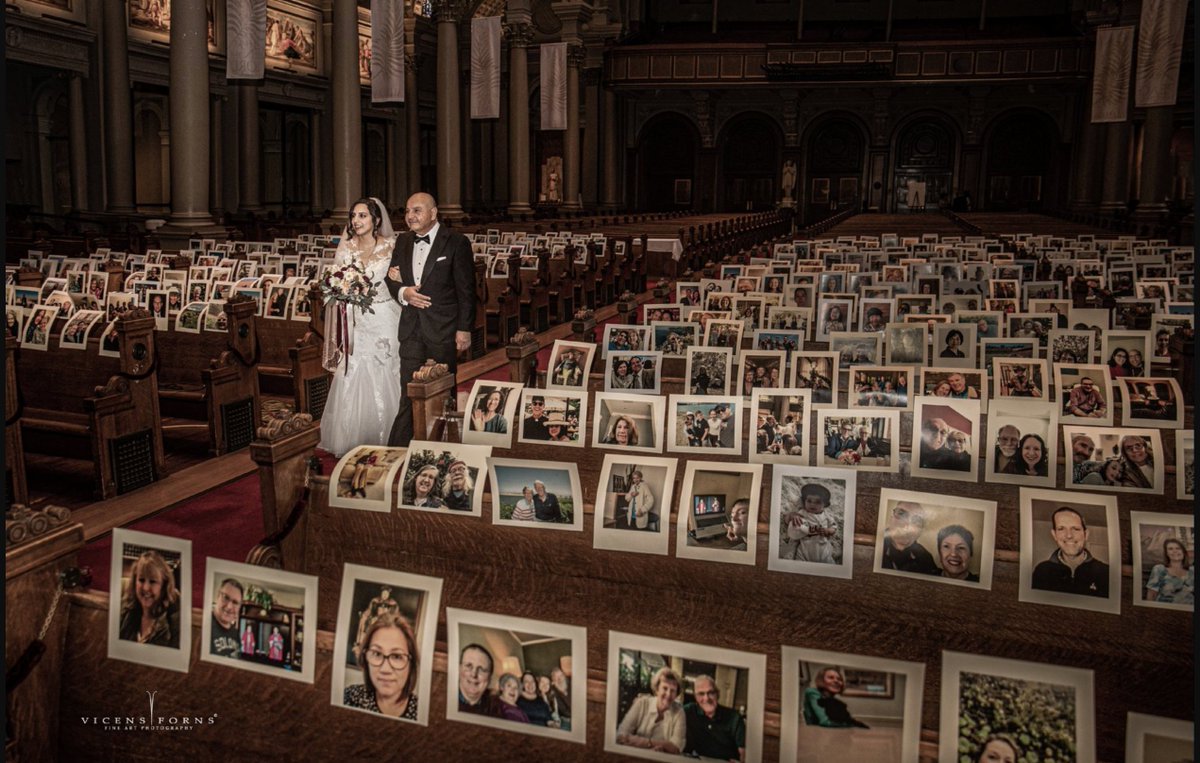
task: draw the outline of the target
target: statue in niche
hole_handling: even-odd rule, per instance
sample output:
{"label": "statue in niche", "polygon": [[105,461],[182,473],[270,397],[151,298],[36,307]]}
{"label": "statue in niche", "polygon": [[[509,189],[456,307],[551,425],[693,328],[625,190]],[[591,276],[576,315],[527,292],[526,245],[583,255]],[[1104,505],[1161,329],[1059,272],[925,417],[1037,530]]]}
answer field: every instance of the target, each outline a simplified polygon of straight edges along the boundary
{"label": "statue in niche", "polygon": [[784,193],[784,200],[787,201],[793,199],[793,193],[795,188],[797,172],[795,160],[789,159],[783,164],[781,186]]}
{"label": "statue in niche", "polygon": [[562,161],[561,157],[556,155],[548,158],[541,168],[541,174],[542,178],[540,196],[542,201],[557,203],[562,202],[561,189],[561,181]]}

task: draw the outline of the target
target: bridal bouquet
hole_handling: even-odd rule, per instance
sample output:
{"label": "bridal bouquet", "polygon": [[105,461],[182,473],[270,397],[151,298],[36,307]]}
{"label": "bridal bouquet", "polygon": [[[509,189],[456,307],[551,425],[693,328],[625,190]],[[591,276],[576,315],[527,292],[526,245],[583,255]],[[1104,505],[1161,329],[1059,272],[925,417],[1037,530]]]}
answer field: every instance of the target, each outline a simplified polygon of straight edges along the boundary
{"label": "bridal bouquet", "polygon": [[355,306],[364,311],[374,314],[373,302],[377,292],[377,285],[373,283],[365,268],[358,259],[354,259],[327,273],[320,281],[320,287],[326,306],[336,302],[342,307]]}

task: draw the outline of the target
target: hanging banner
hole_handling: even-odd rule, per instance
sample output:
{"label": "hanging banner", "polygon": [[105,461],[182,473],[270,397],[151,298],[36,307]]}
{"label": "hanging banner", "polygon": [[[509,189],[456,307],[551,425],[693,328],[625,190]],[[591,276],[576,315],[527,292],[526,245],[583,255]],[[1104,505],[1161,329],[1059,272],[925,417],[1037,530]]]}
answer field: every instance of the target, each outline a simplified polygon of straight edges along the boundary
{"label": "hanging banner", "polygon": [[501,45],[501,16],[472,19],[471,38],[471,74],[470,113],[472,119],[491,119],[500,117],[500,67]]}
{"label": "hanging banner", "polygon": [[540,130],[565,130],[567,126],[567,85],[566,78],[567,56],[567,42],[542,44],[540,48]]}
{"label": "hanging banner", "polygon": [[227,64],[226,79],[231,80],[258,80],[264,77],[266,45],[266,0],[228,0],[226,7],[227,19],[226,37],[227,41]]}
{"label": "hanging banner", "polygon": [[371,0],[371,57],[370,66],[372,103],[405,102],[405,60],[403,12],[404,4],[395,0]]}
{"label": "hanging banner", "polygon": [[1125,122],[1127,118],[1134,31],[1133,26],[1103,28],[1097,29],[1097,34],[1093,81],[1091,123]]}
{"label": "hanging banner", "polygon": [[1187,12],[1188,0],[1143,0],[1137,38],[1137,54],[1135,106],[1140,107],[1171,106],[1176,104],[1181,54]]}

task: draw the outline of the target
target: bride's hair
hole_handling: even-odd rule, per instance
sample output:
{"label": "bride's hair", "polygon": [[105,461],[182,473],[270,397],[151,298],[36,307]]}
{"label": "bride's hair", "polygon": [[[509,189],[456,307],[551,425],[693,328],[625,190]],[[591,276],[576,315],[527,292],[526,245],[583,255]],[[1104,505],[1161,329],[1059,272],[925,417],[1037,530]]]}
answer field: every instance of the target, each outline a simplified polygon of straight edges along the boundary
{"label": "bride's hair", "polygon": [[345,230],[345,234],[348,238],[353,236],[351,225],[353,220],[353,209],[360,204],[365,205],[373,221],[373,228],[375,235],[380,235],[380,229],[382,228],[383,212],[377,202],[373,198],[365,197],[359,199],[350,205],[347,223]]}

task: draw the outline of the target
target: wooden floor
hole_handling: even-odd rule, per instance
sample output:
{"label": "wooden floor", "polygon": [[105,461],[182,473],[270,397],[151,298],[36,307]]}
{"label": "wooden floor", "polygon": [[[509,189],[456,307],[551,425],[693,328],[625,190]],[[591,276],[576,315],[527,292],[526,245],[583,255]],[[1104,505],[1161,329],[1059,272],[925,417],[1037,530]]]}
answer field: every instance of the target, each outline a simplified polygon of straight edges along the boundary
{"label": "wooden floor", "polygon": [[918,237],[928,233],[936,233],[942,236],[962,236],[969,235],[966,230],[944,215],[937,212],[923,212],[903,214],[863,213],[854,215],[825,232],[822,237],[832,238],[840,236],[879,236],[885,233],[896,234],[900,236]]}

